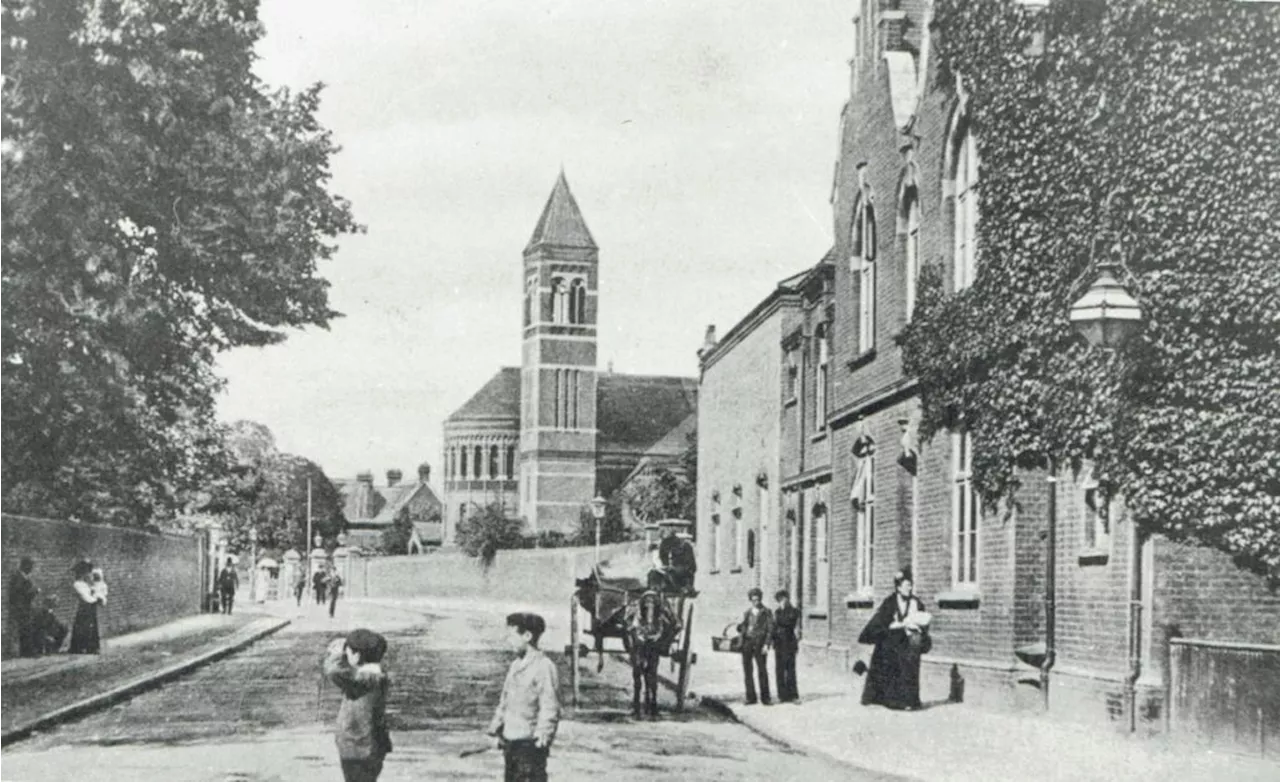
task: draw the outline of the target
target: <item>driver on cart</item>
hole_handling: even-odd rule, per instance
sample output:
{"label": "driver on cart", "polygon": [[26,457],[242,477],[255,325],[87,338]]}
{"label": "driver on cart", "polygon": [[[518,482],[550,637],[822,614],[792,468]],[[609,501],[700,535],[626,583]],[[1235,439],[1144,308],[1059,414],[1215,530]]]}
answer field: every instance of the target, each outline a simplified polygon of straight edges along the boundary
{"label": "driver on cart", "polygon": [[648,584],[650,588],[666,592],[692,594],[694,590],[694,578],[696,571],[696,557],[690,536],[686,533],[677,533],[675,526],[666,526],[664,530],[661,542],[657,549],[657,561],[654,568],[649,575]]}

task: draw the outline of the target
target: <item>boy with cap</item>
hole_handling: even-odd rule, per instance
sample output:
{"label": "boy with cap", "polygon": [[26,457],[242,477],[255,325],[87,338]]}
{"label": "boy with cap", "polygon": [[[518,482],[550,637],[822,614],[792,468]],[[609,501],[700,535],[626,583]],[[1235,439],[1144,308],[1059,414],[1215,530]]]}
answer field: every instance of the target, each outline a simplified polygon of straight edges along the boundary
{"label": "boy with cap", "polygon": [[387,692],[390,681],[380,665],[388,647],[385,637],[366,629],[356,629],[344,638],[334,639],[329,645],[323,667],[325,675],[341,690],[343,698],[338,712],[335,735],[345,782],[375,782],[381,772],[385,756],[392,748],[385,717]]}

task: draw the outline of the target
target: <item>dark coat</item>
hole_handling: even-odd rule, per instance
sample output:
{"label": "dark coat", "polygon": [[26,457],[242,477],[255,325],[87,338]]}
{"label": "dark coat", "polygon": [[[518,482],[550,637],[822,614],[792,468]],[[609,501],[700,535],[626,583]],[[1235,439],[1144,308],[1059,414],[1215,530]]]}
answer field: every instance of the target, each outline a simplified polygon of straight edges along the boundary
{"label": "dark coat", "polygon": [[800,610],[793,605],[788,605],[775,611],[773,615],[773,642],[775,649],[779,652],[794,652],[798,647],[798,634],[801,618]]}
{"label": "dark coat", "polygon": [[773,619],[772,612],[767,607],[763,607],[753,626],[751,622],[751,609],[744,612],[743,619],[738,628],[742,641],[742,649],[744,653],[749,652],[762,653],[771,642],[773,635]]}
{"label": "dark coat", "polygon": [[[862,704],[880,704],[894,709],[917,708],[921,706],[919,690],[920,652],[913,649],[909,643],[906,630],[901,628],[890,629],[890,624],[900,619],[896,592],[883,601],[858,638],[860,644],[875,644],[862,697]],[[912,596],[917,611],[923,611],[924,607],[917,597]]]}
{"label": "dark coat", "polygon": [[335,639],[328,648],[323,667],[326,677],[338,687],[342,694],[335,730],[335,737],[341,760],[379,760],[391,751],[392,745],[386,722],[386,703],[389,679],[378,664],[362,665],[355,669],[344,659],[344,639]]}

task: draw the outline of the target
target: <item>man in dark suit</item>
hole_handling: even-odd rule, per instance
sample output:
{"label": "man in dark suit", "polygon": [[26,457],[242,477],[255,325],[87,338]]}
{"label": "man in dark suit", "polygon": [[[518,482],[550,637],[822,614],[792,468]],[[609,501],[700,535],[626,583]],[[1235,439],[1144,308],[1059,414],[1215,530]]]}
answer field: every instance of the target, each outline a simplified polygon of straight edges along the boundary
{"label": "man in dark suit", "polygon": [[799,700],[795,666],[800,636],[800,610],[790,603],[788,590],[778,590],[775,596],[778,606],[773,616],[773,642],[776,678],[780,703]]}
{"label": "man in dark suit", "polygon": [[21,657],[35,656],[38,652],[34,628],[35,602],[40,590],[33,583],[31,575],[34,569],[34,562],[31,557],[21,557],[18,571],[11,576],[8,586],[7,594],[9,601],[9,615],[18,643],[18,652]]}
{"label": "man in dark suit", "polygon": [[754,667],[759,680],[759,700],[765,705],[771,705],[771,696],[767,666],[767,653],[773,637],[773,621],[771,611],[762,604],[763,594],[759,588],[752,588],[748,594],[751,605],[744,614],[743,621],[738,627],[741,643],[741,652],[747,705],[755,704],[757,700],[757,692],[753,672]]}

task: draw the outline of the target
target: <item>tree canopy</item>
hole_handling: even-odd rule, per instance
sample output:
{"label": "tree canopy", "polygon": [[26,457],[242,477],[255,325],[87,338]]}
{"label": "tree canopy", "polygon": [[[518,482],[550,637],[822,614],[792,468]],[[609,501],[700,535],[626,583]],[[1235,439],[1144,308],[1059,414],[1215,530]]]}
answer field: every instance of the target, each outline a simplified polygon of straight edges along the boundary
{"label": "tree canopy", "polygon": [[[901,336],[906,369],[921,382],[924,435],[962,424],[975,438],[975,483],[988,501],[1009,496],[1020,468],[1092,463],[1096,478],[1122,498],[1143,529],[1220,548],[1259,572],[1280,573],[1280,176],[1280,14],[1271,6],[1203,0],[1137,0],[1052,3],[1038,15],[1003,0],[938,0],[934,22],[940,77],[955,86],[977,140],[980,165],[979,273],[973,287],[951,294],[935,264],[924,273],[917,315]],[[1091,348],[1075,335],[1066,319],[1067,306],[1087,287],[1098,261],[1122,261],[1128,272],[1123,280],[1144,308],[1144,331],[1119,352]]]}
{"label": "tree canopy", "polygon": [[3,460],[4,509],[146,527],[172,516],[220,463],[213,402],[221,385],[212,368],[218,351],[280,342],[288,328],[326,325],[335,317],[317,264],[334,254],[336,237],[359,230],[347,202],[328,190],[330,160],[337,148],[316,118],[321,86],[298,93],[269,89],[252,73],[254,43],[263,35],[255,0],[141,0],[129,3],[70,3],[53,0],[14,1],[3,6]]}

